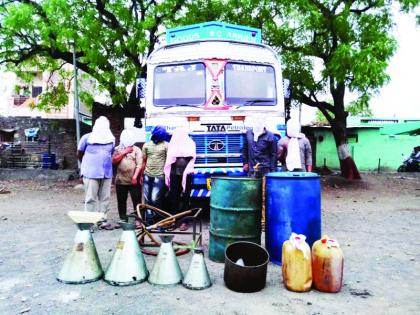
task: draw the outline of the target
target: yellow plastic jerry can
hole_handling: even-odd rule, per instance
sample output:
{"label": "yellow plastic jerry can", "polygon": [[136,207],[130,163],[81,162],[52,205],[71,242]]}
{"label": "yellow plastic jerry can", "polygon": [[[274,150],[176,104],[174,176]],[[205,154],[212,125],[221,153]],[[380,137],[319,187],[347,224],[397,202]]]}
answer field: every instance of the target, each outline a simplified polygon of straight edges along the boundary
{"label": "yellow plastic jerry can", "polygon": [[343,253],[337,241],[329,238],[325,235],[319,240],[314,243],[312,249],[312,267],[314,287],[318,290],[324,292],[335,293],[340,291],[342,285],[344,260]]}
{"label": "yellow plastic jerry can", "polygon": [[306,242],[306,236],[292,233],[289,240],[285,241],[282,248],[282,272],[284,285],[288,290],[298,292],[305,292],[311,290],[312,280],[311,251],[309,246]]}

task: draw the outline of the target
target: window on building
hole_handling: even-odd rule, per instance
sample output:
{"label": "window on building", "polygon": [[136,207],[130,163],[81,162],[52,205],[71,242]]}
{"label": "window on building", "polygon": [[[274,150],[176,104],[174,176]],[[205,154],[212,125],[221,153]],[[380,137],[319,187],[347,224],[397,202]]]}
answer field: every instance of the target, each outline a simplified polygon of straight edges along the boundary
{"label": "window on building", "polygon": [[357,143],[358,141],[358,134],[349,134],[347,137],[347,143]]}
{"label": "window on building", "polygon": [[33,86],[32,89],[32,97],[36,97],[42,93],[42,87],[40,86]]}
{"label": "window on building", "polygon": [[14,130],[4,129],[0,129],[0,142],[13,142],[14,138],[14,134],[15,132]]}

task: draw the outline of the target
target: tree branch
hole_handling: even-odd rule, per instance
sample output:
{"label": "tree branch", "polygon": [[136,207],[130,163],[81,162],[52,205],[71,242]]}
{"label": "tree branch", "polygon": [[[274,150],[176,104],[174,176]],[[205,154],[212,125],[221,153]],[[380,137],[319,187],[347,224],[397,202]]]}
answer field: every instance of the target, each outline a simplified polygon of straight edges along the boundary
{"label": "tree branch", "polygon": [[2,0],[4,1],[1,3],[0,2],[0,7],[5,7],[10,4],[16,2],[21,2],[18,0],[12,0],[6,1]]}
{"label": "tree branch", "polygon": [[[168,16],[163,14],[161,15],[155,15],[155,24],[149,31],[149,44],[147,54],[150,55],[150,53],[154,50],[154,46],[156,42],[157,38],[156,33],[158,29],[158,26],[162,23],[163,19],[167,17]],[[170,10],[170,12],[173,16],[178,10],[180,10],[185,1],[181,0]],[[152,2],[153,1],[149,2],[152,3]]]}
{"label": "tree branch", "polygon": [[321,3],[316,0],[309,0],[309,2],[316,6],[321,12],[324,16],[330,17],[330,18],[334,16],[333,12],[331,11],[325,6]]}
{"label": "tree branch", "polygon": [[47,80],[47,83],[51,83],[50,82],[52,78],[52,77],[56,71],[58,71],[66,64],[68,63],[66,62],[63,63],[62,62],[60,66],[56,68],[51,70],[50,73],[50,74]]}
{"label": "tree branch", "polygon": [[305,104],[312,107],[318,108],[329,122],[331,123],[333,120],[333,118],[329,112],[334,113],[334,106],[326,102],[317,102],[313,100],[308,96],[303,93],[301,93],[299,99],[300,101]]}
{"label": "tree branch", "polygon": [[114,14],[113,14],[105,8],[105,3],[100,0],[96,0],[96,8],[101,16],[105,17],[107,18],[102,20],[113,29],[118,31],[122,34],[128,37],[129,35],[128,31],[124,28],[122,26],[117,19]]}
{"label": "tree branch", "polygon": [[152,1],[148,1],[150,2],[146,5],[145,10],[147,11],[151,5],[156,5],[157,4],[155,0],[150,0]]}
{"label": "tree branch", "polygon": [[112,29],[116,30],[116,31],[122,35],[120,38],[123,49],[124,55],[128,58],[135,64],[137,68],[141,67],[137,54],[130,51],[127,47],[125,43],[125,37],[129,37],[129,32],[121,25],[116,16],[105,8],[105,3],[100,0],[96,0],[96,8],[101,17],[101,20]]}
{"label": "tree branch", "polygon": [[313,100],[310,96],[308,96],[303,93],[299,95],[299,100],[303,103],[309,106],[319,108],[321,107],[331,112],[334,112],[334,106],[326,102],[321,101],[317,101]]}
{"label": "tree branch", "polygon": [[130,8],[131,11],[134,17],[134,19],[137,23],[139,19],[138,15],[138,11],[137,6],[138,5],[137,1],[133,0],[131,5]]}
{"label": "tree branch", "polygon": [[334,119],[333,118],[329,113],[324,107],[318,107],[318,108],[322,113],[330,124],[331,125]]}

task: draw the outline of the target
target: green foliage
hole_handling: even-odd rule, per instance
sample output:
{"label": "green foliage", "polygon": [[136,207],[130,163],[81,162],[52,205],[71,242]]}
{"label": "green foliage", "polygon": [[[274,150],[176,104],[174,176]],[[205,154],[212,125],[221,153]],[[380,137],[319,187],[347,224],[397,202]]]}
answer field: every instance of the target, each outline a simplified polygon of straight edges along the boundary
{"label": "green foliage", "polygon": [[57,83],[57,85],[53,86],[49,89],[41,94],[39,98],[38,102],[30,104],[32,108],[35,108],[49,112],[54,109],[56,110],[60,109],[68,103],[68,92],[65,87],[63,81]]}
{"label": "green foliage", "polygon": [[315,119],[311,122],[314,124],[320,125],[324,126],[329,124],[327,120],[321,111],[317,110],[315,114]]}
{"label": "green foliage", "polygon": [[[301,103],[319,108],[331,123],[343,121],[347,114],[343,98],[348,91],[357,92],[360,96],[358,103],[368,104],[369,97],[389,80],[386,69],[389,60],[396,50],[396,43],[390,31],[393,26],[391,11],[393,2],[382,0],[373,1],[315,0],[279,1],[259,0],[165,0],[161,1],[143,0],[98,0],[94,1],[78,0],[17,0],[0,2],[0,66],[5,63],[10,71],[14,71],[25,80],[29,80],[30,70],[51,71],[60,71],[63,61],[71,65],[73,48],[76,52],[78,68],[94,80],[93,91],[81,88],[81,100],[92,105],[94,93],[107,92],[114,106],[130,106],[138,104],[135,98],[135,78],[146,71],[145,59],[160,41],[164,28],[213,20],[219,20],[262,28],[265,42],[278,51],[283,63],[284,76],[294,81],[293,98]],[[64,99],[57,94],[64,88],[49,85],[41,106],[46,109],[50,106],[58,108]],[[400,0],[402,10],[407,12],[417,7],[420,0]],[[63,75],[64,86],[68,89],[67,75]]]}
{"label": "green foliage", "polygon": [[[223,19],[232,22],[262,28],[265,42],[275,48],[279,53],[284,70],[283,75],[293,82],[292,98],[303,104],[318,108],[332,127],[337,140],[345,136],[346,120],[347,114],[368,113],[369,97],[378,91],[390,79],[386,72],[387,66],[397,47],[396,41],[391,34],[393,25],[392,7],[395,2],[382,0],[375,1],[361,0],[352,1],[336,0],[306,0],[286,1],[228,0]],[[420,0],[401,0],[402,9],[407,12],[417,7]],[[349,90],[358,94],[360,98],[346,107],[344,99]]]}
{"label": "green foliage", "polygon": [[[85,91],[80,97],[92,104],[92,95],[97,91],[107,91],[114,106],[128,106],[137,104],[133,93],[135,78],[146,70],[145,60],[159,40],[160,26],[182,20],[181,10],[186,2],[182,0],[148,1],[140,0],[134,1],[116,0],[108,1],[98,0],[94,1],[78,0],[19,0],[15,1],[3,1],[0,5],[0,64],[6,64],[9,70],[17,72],[19,76],[26,76],[25,72],[31,69],[50,71],[58,69],[63,61],[72,65],[73,46],[75,47],[78,67],[96,81],[95,91]],[[56,94],[63,89],[58,87],[54,90],[48,91],[47,96],[43,96],[44,102],[51,101],[51,103],[42,103],[42,108],[46,109],[50,106],[58,109],[63,99]],[[86,96],[90,92],[91,97]]]}
{"label": "green foliage", "polygon": [[401,8],[403,12],[408,12],[413,9],[418,8],[419,4],[420,4],[420,0],[400,0]]}
{"label": "green foliage", "polygon": [[351,116],[371,117],[373,115],[371,109],[369,108],[369,104],[370,96],[369,96],[365,94],[356,100],[357,101],[350,102],[346,109]]}
{"label": "green foliage", "polygon": [[94,99],[90,92],[85,91],[81,91],[79,94],[80,101],[84,104],[85,104],[87,108],[91,111],[92,111],[93,107]]}

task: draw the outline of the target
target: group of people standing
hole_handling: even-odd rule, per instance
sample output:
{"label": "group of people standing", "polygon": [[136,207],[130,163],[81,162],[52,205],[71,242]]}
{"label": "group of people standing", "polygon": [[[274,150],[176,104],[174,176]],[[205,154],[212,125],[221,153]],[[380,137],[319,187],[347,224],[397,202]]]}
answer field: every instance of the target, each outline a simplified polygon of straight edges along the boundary
{"label": "group of people standing", "polygon": [[286,125],[286,136],[277,141],[273,133],[266,128],[266,117],[262,116],[255,116],[252,123],[252,129],[247,129],[244,145],[242,152],[243,160],[243,169],[252,177],[262,177],[266,174],[277,170],[277,162],[280,161],[284,171],[303,171],[312,172],[312,151],[310,143],[303,133],[300,132],[300,123],[295,119],[289,119]]}
{"label": "group of people standing", "polygon": [[[110,207],[111,187],[114,166],[116,170],[115,183],[119,216],[121,220],[127,221],[127,199],[130,194],[134,210],[141,201],[141,186],[143,186],[143,193],[144,203],[160,209],[164,208],[170,213],[175,214],[189,207],[189,198],[192,185],[192,177],[196,155],[196,146],[194,141],[190,138],[186,129],[176,128],[171,137],[164,127],[157,126],[152,130],[151,139],[143,145],[142,149],[134,145],[137,140],[133,129],[124,129],[120,136],[119,145],[115,147],[115,139],[111,131],[107,117],[101,116],[96,121],[91,132],[82,137],[78,146],[78,157],[81,162],[81,170],[85,191],[85,211],[99,211],[107,213]],[[243,170],[251,177],[262,177],[269,172],[277,171],[277,164],[279,160],[287,171],[312,171],[312,153],[309,141],[300,131],[300,126],[297,120],[291,119],[287,122],[286,131],[286,136],[277,141],[273,133],[268,130],[265,124],[267,117],[255,116],[252,125],[252,129],[247,130],[242,152],[243,158]],[[105,222],[100,227],[107,229],[115,228],[111,223]],[[188,227],[184,222],[179,229],[187,231]]]}
{"label": "group of people standing", "polygon": [[[119,145],[115,147],[115,139],[111,132],[107,117],[101,116],[96,121],[91,132],[82,137],[78,146],[78,157],[81,162],[81,170],[85,191],[85,211],[99,211],[107,213],[110,207],[111,187],[114,166],[116,170],[115,183],[119,216],[121,220],[127,221],[127,199],[130,194],[134,210],[141,201],[141,185],[143,185],[144,203],[161,209],[165,207],[168,212],[175,214],[188,207],[189,195],[196,156],[195,143],[188,135],[187,130],[179,128],[174,131],[171,138],[164,127],[156,126],[152,132],[151,140],[143,145],[142,149],[134,145],[136,141],[136,136],[133,129],[125,129],[121,132]],[[100,227],[104,229],[111,229],[118,227],[108,222],[103,222]],[[167,189],[169,202],[167,208],[164,202]],[[180,226],[180,230],[187,230],[188,226],[184,223]]]}

